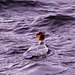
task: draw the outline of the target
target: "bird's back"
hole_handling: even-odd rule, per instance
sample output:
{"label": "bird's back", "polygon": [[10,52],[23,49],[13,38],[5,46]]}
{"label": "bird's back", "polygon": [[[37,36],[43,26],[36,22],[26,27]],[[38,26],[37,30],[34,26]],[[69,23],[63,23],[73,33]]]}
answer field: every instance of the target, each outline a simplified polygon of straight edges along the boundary
{"label": "bird's back", "polygon": [[33,45],[22,55],[26,58],[30,58],[34,56],[38,56],[46,54],[48,51],[48,47],[44,44],[35,44]]}

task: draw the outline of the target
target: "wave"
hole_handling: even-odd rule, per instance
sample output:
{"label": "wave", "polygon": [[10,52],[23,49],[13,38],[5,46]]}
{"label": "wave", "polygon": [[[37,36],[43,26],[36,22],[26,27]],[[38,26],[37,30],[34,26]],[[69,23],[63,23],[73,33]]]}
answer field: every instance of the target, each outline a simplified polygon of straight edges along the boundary
{"label": "wave", "polygon": [[[63,22],[64,20],[64,22],[69,21],[74,21],[75,19],[74,17],[66,15],[58,14],[54,15],[50,15],[46,17],[43,17],[43,19],[40,18],[37,20],[36,21],[34,24],[36,24],[36,26],[38,25],[36,23],[38,22],[38,24],[42,25],[43,24],[40,24],[41,23],[46,23],[44,24],[43,25],[44,26],[48,24],[49,21],[50,23],[49,24],[53,22],[54,21],[55,21],[54,24],[57,24],[58,23],[59,25],[59,22]],[[56,23],[56,21],[60,21],[58,22]],[[40,19],[40,20],[39,21],[39,19]]]}
{"label": "wave", "polygon": [[46,4],[38,1],[18,1],[8,0],[4,2],[2,1],[0,1],[0,5],[5,5],[9,6],[9,5],[13,4],[13,6],[17,5],[15,6],[22,6],[20,5],[27,7],[27,6],[34,7],[38,7],[39,5],[39,7],[44,5]]}
{"label": "wave", "polygon": [[34,27],[31,31],[31,32],[35,31],[36,28],[36,31],[40,30],[38,31],[45,30],[43,31],[49,30],[47,31],[52,30],[53,32],[53,29],[55,33],[56,30],[55,29],[59,30],[57,29],[61,26],[69,25],[72,24],[70,25],[74,24],[75,18],[71,16],[67,15],[57,14],[56,15],[52,15],[44,16],[39,18],[34,22],[32,23],[32,27]]}
{"label": "wave", "polygon": [[52,25],[57,25],[61,26],[64,25],[64,24],[69,22],[70,21],[75,21],[75,18],[71,16],[59,14],[55,14],[57,15],[51,15],[41,18],[41,17],[36,20],[36,21],[32,23],[34,28],[34,25],[36,27],[37,26],[38,27],[51,25],[54,26]]}

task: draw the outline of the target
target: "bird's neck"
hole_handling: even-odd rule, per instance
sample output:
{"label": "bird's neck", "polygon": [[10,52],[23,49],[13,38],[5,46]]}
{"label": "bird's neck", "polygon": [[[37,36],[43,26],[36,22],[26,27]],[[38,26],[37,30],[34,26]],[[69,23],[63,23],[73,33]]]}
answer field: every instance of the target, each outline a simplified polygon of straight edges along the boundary
{"label": "bird's neck", "polygon": [[44,41],[42,40],[40,40],[38,44],[44,44]]}

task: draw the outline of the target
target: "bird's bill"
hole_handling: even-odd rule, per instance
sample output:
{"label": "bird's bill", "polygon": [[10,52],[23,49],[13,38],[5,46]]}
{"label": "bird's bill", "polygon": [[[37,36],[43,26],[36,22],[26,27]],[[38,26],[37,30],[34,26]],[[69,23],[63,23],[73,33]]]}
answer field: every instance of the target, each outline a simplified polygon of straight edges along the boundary
{"label": "bird's bill", "polygon": [[33,38],[36,38],[36,36],[33,36]]}

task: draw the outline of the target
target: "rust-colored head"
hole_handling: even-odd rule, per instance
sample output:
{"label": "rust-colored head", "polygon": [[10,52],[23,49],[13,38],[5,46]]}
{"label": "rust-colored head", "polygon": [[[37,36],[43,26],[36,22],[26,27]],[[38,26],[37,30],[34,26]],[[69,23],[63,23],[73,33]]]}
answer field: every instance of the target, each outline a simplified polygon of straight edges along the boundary
{"label": "rust-colored head", "polygon": [[40,31],[40,33],[39,31],[36,35],[36,38],[38,38],[38,40],[43,41],[45,38],[45,33]]}

